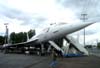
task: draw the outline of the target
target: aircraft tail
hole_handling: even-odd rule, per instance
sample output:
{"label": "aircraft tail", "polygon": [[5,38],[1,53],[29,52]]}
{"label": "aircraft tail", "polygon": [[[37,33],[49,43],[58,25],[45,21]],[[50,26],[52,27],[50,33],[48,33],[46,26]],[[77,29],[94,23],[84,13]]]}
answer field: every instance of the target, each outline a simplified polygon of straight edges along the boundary
{"label": "aircraft tail", "polygon": [[27,42],[29,39],[29,35],[27,31]]}

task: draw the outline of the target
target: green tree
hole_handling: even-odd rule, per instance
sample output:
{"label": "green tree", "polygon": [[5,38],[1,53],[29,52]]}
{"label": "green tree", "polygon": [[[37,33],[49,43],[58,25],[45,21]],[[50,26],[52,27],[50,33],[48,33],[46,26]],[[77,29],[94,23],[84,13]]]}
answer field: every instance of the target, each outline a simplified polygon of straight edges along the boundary
{"label": "green tree", "polygon": [[92,45],[86,45],[85,48],[92,48]]}
{"label": "green tree", "polygon": [[100,41],[97,45],[97,48],[100,48]]}
{"label": "green tree", "polygon": [[25,32],[23,32],[23,42],[27,41],[27,33]]}
{"label": "green tree", "polygon": [[[10,40],[14,45],[14,43],[18,43],[27,41],[27,33],[25,32],[21,32],[17,33],[13,32],[10,34]],[[29,38],[31,38],[34,34],[35,36],[35,30],[31,30],[29,31],[28,32]]]}
{"label": "green tree", "polygon": [[4,43],[5,38],[2,36],[0,36],[0,45],[3,45]]}
{"label": "green tree", "polygon": [[35,35],[35,30],[29,30],[28,32],[29,38],[30,38]]}
{"label": "green tree", "polygon": [[12,43],[19,43],[24,41],[24,33],[22,32],[18,33],[12,32],[10,35],[10,39]]}
{"label": "green tree", "polygon": [[16,36],[15,32],[12,32],[10,35],[10,39],[11,43],[15,43],[16,42],[15,39],[16,41]]}
{"label": "green tree", "polygon": [[24,38],[23,33],[24,32],[19,32],[21,33],[17,33],[16,36],[16,43],[24,42],[23,41],[23,36]]}

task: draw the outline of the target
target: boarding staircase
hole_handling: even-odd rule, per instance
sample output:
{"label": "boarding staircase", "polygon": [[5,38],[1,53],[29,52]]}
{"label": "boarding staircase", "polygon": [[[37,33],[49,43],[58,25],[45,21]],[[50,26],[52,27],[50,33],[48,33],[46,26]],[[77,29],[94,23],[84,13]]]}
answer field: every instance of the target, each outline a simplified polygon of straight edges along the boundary
{"label": "boarding staircase", "polygon": [[70,43],[70,47],[71,45],[74,49],[75,51],[75,49],[80,52],[80,53],[85,55],[89,55],[88,51],[85,49],[83,45],[78,42],[75,38],[69,35],[67,35],[65,39]]}
{"label": "boarding staircase", "polygon": [[67,35],[65,39],[69,44],[70,45],[65,44],[67,45],[62,47],[64,48],[60,48],[55,42],[51,41],[48,42],[56,49],[62,52],[64,56],[65,55],[72,54],[79,55],[77,54],[85,55],[89,55],[88,51],[81,45],[83,44],[81,44],[73,37],[69,35],[68,36]]}

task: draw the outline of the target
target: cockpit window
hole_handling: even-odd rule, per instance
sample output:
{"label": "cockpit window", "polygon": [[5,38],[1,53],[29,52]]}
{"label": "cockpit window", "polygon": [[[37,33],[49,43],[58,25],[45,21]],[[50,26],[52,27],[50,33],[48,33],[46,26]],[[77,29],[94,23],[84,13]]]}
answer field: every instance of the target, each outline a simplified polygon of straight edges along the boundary
{"label": "cockpit window", "polygon": [[50,28],[46,28],[42,31],[47,32],[48,32]]}
{"label": "cockpit window", "polygon": [[54,25],[55,26],[67,24],[68,23],[52,23],[54,24],[49,24],[53,26]]}
{"label": "cockpit window", "polygon": [[57,25],[63,25],[67,23],[65,23],[60,23]]}

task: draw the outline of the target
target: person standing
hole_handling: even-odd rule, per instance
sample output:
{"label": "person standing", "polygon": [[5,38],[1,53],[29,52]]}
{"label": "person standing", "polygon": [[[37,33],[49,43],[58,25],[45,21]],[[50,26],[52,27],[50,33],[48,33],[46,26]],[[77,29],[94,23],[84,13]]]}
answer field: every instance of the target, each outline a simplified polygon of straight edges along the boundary
{"label": "person standing", "polygon": [[53,48],[52,55],[52,61],[50,65],[52,68],[55,68],[57,64],[57,54]]}

